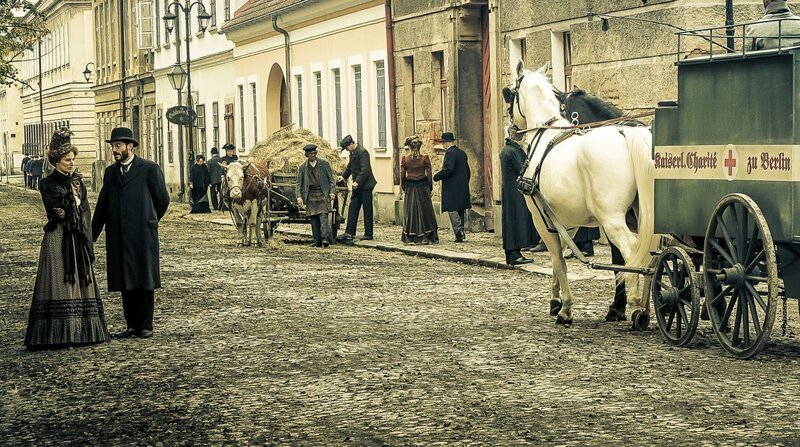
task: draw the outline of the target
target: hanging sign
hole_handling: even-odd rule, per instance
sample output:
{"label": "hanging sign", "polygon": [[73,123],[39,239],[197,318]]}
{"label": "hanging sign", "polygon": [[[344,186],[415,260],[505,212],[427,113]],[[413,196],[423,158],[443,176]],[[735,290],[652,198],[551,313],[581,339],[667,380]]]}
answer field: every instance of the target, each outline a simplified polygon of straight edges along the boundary
{"label": "hanging sign", "polygon": [[175,106],[166,110],[165,115],[167,120],[173,124],[182,125],[189,125],[194,122],[197,117],[196,111],[187,106]]}

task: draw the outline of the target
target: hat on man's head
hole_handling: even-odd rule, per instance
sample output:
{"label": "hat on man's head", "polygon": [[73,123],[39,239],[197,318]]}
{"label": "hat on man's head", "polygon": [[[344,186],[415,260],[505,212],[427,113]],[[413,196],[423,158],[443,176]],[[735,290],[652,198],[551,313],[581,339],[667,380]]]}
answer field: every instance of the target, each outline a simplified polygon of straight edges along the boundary
{"label": "hat on man's head", "polygon": [[216,147],[212,147],[210,152],[211,152],[212,156],[213,154],[217,154],[219,153],[219,149]]}
{"label": "hat on man's head", "polygon": [[353,143],[354,141],[351,135],[346,135],[342,140],[340,144],[340,145],[342,149],[346,149],[349,145]]}
{"label": "hat on man's head", "polygon": [[226,143],[222,148],[227,151],[228,150],[234,150],[237,148],[231,143]]}
{"label": "hat on man's head", "polygon": [[128,143],[132,143],[136,148],[139,144],[135,138],[132,130],[126,127],[117,127],[112,130],[110,138],[106,140],[105,139],[106,143],[112,143],[116,141],[122,141]]}
{"label": "hat on man's head", "polygon": [[440,141],[445,142],[454,142],[455,140],[454,134],[451,132],[445,132],[441,134],[441,136]]}
{"label": "hat on man's head", "polygon": [[305,146],[304,145],[303,151],[304,149],[305,153],[313,152],[317,151],[318,147],[317,145],[313,144],[309,144]]}

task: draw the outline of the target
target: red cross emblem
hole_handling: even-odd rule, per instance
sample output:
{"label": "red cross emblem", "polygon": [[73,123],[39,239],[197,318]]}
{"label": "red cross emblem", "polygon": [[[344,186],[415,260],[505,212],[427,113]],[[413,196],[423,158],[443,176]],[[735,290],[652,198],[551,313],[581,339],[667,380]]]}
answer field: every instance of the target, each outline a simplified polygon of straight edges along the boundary
{"label": "red cross emblem", "polygon": [[735,158],[733,156],[733,152],[732,150],[728,150],[728,158],[724,159],[724,165],[728,170],[728,176],[732,176],[733,174],[733,168],[736,167],[737,162]]}

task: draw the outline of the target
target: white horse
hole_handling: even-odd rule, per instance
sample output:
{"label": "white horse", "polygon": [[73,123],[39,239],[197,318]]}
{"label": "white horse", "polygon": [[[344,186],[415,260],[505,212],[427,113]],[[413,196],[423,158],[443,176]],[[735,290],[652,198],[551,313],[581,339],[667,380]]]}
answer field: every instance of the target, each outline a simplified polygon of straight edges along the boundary
{"label": "white horse", "polygon": [[[537,177],[540,196],[550,205],[553,216],[547,215],[539,198],[526,193],[526,200],[534,220],[534,224],[548,249],[553,267],[551,314],[557,316],[556,324],[571,325],[573,299],[567,279],[567,270],[559,234],[550,231],[555,228],[550,220],[556,220],[566,228],[589,227],[602,227],[610,241],[618,247],[628,267],[643,268],[649,264],[660,239],[653,232],[653,163],[651,157],[652,135],[645,127],[604,126],[571,136],[555,145],[538,168],[549,143],[560,136],[564,130],[542,127],[570,127],[571,123],[561,116],[559,102],[550,83],[545,76],[549,63],[535,72],[524,68],[521,62],[517,67],[516,105],[511,100],[515,125],[521,129],[527,129],[525,144],[532,151],[527,168],[521,175],[530,183]],[[634,328],[645,328],[649,317],[643,297],[639,276],[635,274],[623,274],[629,293]],[[626,214],[639,196],[638,235],[633,233],[626,223]]]}
{"label": "white horse", "polygon": [[260,246],[264,243],[260,229],[264,215],[266,193],[269,188],[269,172],[267,166],[259,162],[254,161],[243,163],[235,161],[228,165],[224,162],[219,165],[225,171],[225,178],[222,186],[223,198],[230,210],[233,222],[241,239],[241,245],[247,246],[251,244],[253,233],[257,235],[257,245]]}

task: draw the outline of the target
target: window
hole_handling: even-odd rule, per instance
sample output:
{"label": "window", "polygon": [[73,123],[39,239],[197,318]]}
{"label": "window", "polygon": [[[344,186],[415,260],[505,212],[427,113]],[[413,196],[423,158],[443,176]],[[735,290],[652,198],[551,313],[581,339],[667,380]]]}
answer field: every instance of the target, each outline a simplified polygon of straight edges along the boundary
{"label": "window", "polygon": [[302,75],[295,75],[295,83],[297,87],[297,98],[298,120],[298,128],[304,128],[303,115],[304,114],[303,107],[303,96]]}
{"label": "window", "polygon": [[323,137],[323,105],[321,72],[315,72],[314,74],[316,90],[316,97],[317,119],[317,129],[319,137]]}
{"label": "window", "polygon": [[241,145],[239,149],[240,151],[244,149],[246,145],[245,136],[245,114],[244,91],[244,87],[241,83],[238,87],[239,92],[240,112],[240,137]]}
{"label": "window", "polygon": [[252,82],[254,83],[250,83],[252,98],[252,104],[253,126],[253,132],[254,144],[258,143],[258,129],[257,106],[257,92],[256,83]]}
{"label": "window", "polygon": [[378,141],[378,147],[385,148],[387,147],[387,122],[386,117],[387,113],[386,94],[386,84],[385,61],[380,60],[375,61],[376,77],[376,91],[377,95],[376,102],[377,107]]}
{"label": "window", "polygon": [[363,144],[363,107],[362,84],[362,72],[360,64],[352,66],[354,83],[355,105],[357,136],[357,142]]}
{"label": "window", "polygon": [[213,143],[214,147],[220,148],[220,144],[219,113],[219,109],[218,102],[212,102],[212,115],[213,139]]}
{"label": "window", "polygon": [[159,49],[161,45],[161,32],[162,22],[160,12],[161,14],[160,4],[160,0],[155,0],[155,21],[154,25],[155,29],[155,48]]}
{"label": "window", "polygon": [[206,117],[205,109],[205,105],[203,104],[196,107],[197,117],[196,121],[197,123],[197,128],[199,136],[200,149],[200,153],[205,155],[207,150]]}
{"label": "window", "polygon": [[168,161],[170,164],[174,163],[173,143],[172,126],[173,125],[169,125],[166,130],[167,132],[167,143]]}
{"label": "window", "polygon": [[207,10],[207,12],[211,15],[210,26],[212,27],[216,27],[217,23],[216,4],[216,0],[209,0],[209,6]]}
{"label": "window", "polygon": [[231,13],[231,0],[224,0],[224,20],[226,21],[230,20],[231,16],[230,11]]}
{"label": "window", "polygon": [[441,50],[433,53],[433,59],[434,63],[433,70],[433,75],[434,84],[435,86],[438,80],[439,93],[439,103],[441,122],[441,130],[444,132],[447,128],[447,90],[448,82],[446,78],[446,74],[444,62],[444,54]]}
{"label": "window", "polygon": [[336,131],[336,140],[337,142],[341,141],[343,137],[342,132],[342,102],[341,79],[341,73],[339,68],[333,69],[335,105]]}
{"label": "window", "polygon": [[572,60],[571,51],[571,37],[570,32],[563,32],[563,44],[564,72],[564,79],[565,91],[569,92],[573,89],[572,80]]}
{"label": "window", "polygon": [[415,80],[413,56],[405,56],[403,59],[403,83],[404,87],[403,91],[404,95],[405,123],[406,134],[411,134],[416,132],[415,94]]}
{"label": "window", "polygon": [[234,130],[234,103],[225,103],[225,112],[224,116],[225,124],[225,129],[226,133],[225,138],[226,143],[235,143]]}

